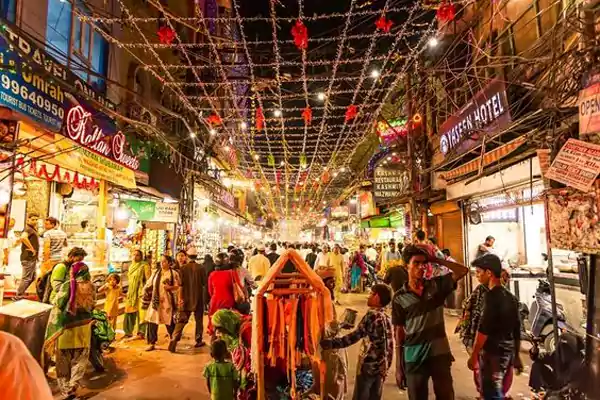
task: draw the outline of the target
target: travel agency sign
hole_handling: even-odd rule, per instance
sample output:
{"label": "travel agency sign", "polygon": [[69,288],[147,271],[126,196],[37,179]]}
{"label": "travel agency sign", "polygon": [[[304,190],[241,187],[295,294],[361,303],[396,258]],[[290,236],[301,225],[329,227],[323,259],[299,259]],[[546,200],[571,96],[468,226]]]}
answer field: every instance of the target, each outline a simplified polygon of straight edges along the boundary
{"label": "travel agency sign", "polygon": [[504,83],[498,80],[493,80],[486,88],[481,91],[456,114],[452,116],[441,125],[440,129],[439,150],[445,156],[452,151],[456,154],[461,154],[471,149],[477,145],[485,134],[497,132],[507,126],[511,120],[509,105]]}

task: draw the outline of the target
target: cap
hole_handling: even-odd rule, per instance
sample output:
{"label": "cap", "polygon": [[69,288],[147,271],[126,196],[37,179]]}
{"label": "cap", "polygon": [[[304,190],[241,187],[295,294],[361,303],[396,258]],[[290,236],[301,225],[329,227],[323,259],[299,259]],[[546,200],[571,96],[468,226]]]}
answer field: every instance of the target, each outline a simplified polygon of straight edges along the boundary
{"label": "cap", "polygon": [[261,244],[257,246],[257,251],[264,251],[266,250],[264,245]]}
{"label": "cap", "polygon": [[489,270],[493,273],[495,277],[500,278],[502,271],[502,263],[499,257],[494,254],[488,253],[474,260],[471,264],[473,266],[485,270]]}
{"label": "cap", "polygon": [[190,246],[187,251],[186,254],[189,256],[197,256],[197,250],[195,246]]}

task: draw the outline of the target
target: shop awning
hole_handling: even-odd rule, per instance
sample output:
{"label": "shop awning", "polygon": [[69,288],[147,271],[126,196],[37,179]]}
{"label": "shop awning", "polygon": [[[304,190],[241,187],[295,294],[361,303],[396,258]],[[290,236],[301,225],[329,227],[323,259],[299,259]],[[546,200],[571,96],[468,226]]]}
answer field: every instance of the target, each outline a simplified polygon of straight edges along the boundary
{"label": "shop awning", "polygon": [[404,213],[396,211],[394,211],[387,214],[379,216],[370,217],[361,221],[361,228],[402,228],[405,226],[405,222]]}

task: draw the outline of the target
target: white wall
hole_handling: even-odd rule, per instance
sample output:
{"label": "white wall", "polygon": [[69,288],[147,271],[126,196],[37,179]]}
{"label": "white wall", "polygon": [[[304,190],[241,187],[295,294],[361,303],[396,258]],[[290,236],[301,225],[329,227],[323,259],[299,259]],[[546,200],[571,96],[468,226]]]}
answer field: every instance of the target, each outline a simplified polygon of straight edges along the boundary
{"label": "white wall", "polygon": [[469,246],[468,253],[470,261],[474,260],[477,251],[477,247],[484,242],[486,237],[490,235],[495,237],[496,241],[494,246],[496,254],[501,258],[506,260],[516,258],[523,259],[525,252],[523,245],[523,233],[519,222],[484,222],[478,225],[469,225],[468,230],[468,240]]}

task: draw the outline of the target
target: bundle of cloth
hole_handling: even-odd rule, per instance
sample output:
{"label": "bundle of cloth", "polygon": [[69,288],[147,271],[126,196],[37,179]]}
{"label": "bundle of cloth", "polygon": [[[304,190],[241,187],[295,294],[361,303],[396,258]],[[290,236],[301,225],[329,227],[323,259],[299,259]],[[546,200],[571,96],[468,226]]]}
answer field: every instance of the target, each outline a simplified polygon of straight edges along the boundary
{"label": "bundle of cloth", "polygon": [[250,351],[252,331],[252,319],[251,315],[243,315],[236,310],[222,309],[214,313],[211,320],[217,337],[225,341],[228,347],[231,357],[232,362],[239,372],[240,378],[240,389],[238,392],[238,400],[244,400],[252,398],[252,394],[255,390],[255,384],[250,373],[251,369],[251,355]]}

